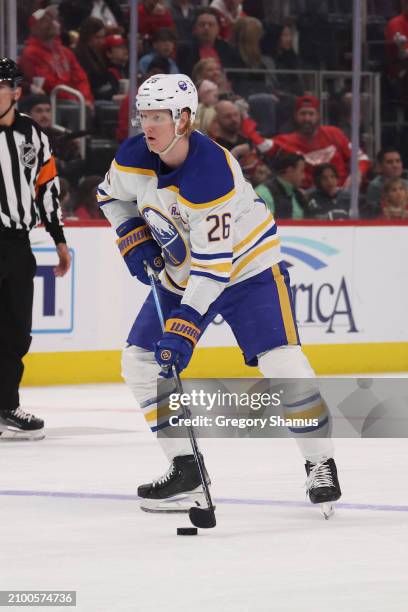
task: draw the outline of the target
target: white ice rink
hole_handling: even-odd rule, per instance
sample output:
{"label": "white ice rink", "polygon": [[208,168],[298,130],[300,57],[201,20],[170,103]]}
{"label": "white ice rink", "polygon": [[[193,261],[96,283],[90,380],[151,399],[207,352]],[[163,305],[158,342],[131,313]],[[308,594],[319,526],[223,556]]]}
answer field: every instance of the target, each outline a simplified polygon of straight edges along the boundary
{"label": "white ice rink", "polygon": [[407,612],[408,604],[408,440],[337,440],[336,455],[343,492],[335,517],[325,522],[318,510],[304,500],[304,463],[292,440],[205,440],[202,444],[213,483],[212,492],[217,504],[217,527],[193,537],[176,536],[176,527],[189,525],[188,517],[151,515],[139,511],[135,493],[137,485],[163,473],[168,466],[125,385],[102,385],[94,386],[22,389],[22,407],[46,419],[47,439],[37,442],[1,442],[0,447],[0,590],[77,590],[77,610],[83,612],[159,611],[254,612]]}

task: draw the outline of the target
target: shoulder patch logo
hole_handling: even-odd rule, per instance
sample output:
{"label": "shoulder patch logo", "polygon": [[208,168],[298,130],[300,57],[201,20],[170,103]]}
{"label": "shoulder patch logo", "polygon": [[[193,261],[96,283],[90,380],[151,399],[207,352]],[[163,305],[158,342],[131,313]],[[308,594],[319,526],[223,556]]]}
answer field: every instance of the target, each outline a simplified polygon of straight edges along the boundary
{"label": "shoulder patch logo", "polygon": [[37,158],[34,145],[30,143],[24,143],[19,144],[20,156],[20,160],[22,164],[26,167],[31,169],[35,166]]}
{"label": "shoulder patch logo", "polygon": [[174,239],[176,234],[176,228],[160,214],[153,210],[147,210],[144,215],[149,225],[158,235],[162,240],[166,241]]}
{"label": "shoulder patch logo", "polygon": [[166,260],[173,265],[178,266],[182,265],[186,258],[187,254],[187,250],[186,245],[177,228],[169,217],[165,216],[165,214],[158,210],[149,206],[145,206],[142,211],[144,217],[150,228],[154,238],[162,248],[163,254]]}
{"label": "shoulder patch logo", "polygon": [[180,218],[180,213],[177,202],[175,203],[170,206],[170,213],[173,218]]}

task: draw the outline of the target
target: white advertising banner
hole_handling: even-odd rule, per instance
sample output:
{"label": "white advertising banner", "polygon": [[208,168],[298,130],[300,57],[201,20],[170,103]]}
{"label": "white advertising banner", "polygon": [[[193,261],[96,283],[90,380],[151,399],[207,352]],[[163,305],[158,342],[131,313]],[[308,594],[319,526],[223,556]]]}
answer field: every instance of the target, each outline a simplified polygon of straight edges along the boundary
{"label": "white advertising banner", "polygon": [[[408,251],[408,226],[296,226],[281,226],[282,254],[289,268],[301,338],[304,345],[408,341],[408,290],[407,273]],[[73,259],[72,269],[66,277],[55,279],[52,269],[58,259],[47,234],[42,228],[31,232],[32,243],[38,266],[35,284],[32,352],[51,352],[119,350],[126,340],[127,333],[149,290],[129,275],[116,246],[114,232],[108,227],[68,227],[65,231]],[[218,318],[199,342],[201,346],[235,346],[235,341],[228,327]]]}

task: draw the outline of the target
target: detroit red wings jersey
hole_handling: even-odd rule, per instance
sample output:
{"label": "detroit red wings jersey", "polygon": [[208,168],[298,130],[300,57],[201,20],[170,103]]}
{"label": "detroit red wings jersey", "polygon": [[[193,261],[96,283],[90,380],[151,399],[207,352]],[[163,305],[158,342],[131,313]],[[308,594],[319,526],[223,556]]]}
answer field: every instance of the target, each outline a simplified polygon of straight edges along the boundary
{"label": "detroit red wings jersey", "polygon": [[[335,166],[339,175],[339,183],[342,185],[350,173],[349,169],[351,157],[351,143],[344,133],[338,128],[333,126],[320,126],[311,138],[307,138],[298,132],[294,132],[287,134],[282,134],[273,138],[273,146],[268,152],[269,155],[275,155],[279,148],[292,152],[301,154],[305,157],[306,163],[306,172],[305,181],[302,187],[307,189],[313,186],[313,173],[316,166],[326,163],[330,163]],[[359,154],[359,168],[363,177],[367,174],[370,164],[368,157],[360,149]]]}

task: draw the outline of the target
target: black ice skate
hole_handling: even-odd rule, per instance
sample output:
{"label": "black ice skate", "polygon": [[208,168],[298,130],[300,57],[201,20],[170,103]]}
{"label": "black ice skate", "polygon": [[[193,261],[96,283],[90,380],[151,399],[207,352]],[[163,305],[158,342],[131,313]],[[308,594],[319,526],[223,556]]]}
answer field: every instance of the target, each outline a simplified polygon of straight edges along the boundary
{"label": "black ice skate", "polygon": [[[196,506],[206,506],[206,502],[204,492],[202,486],[198,467],[195,460],[194,455],[187,455],[174,457],[168,470],[163,476],[150,483],[139,486],[137,492],[139,497],[143,498],[140,506],[143,511],[150,512],[156,512],[171,513],[188,512],[191,507]],[[207,472],[204,467],[205,474],[208,484],[210,484]]]}
{"label": "black ice skate", "polygon": [[306,461],[305,468],[308,477],[306,483],[307,494],[310,500],[314,504],[320,504],[325,519],[328,519],[334,512],[334,502],[341,497],[341,491],[337,475],[337,469],[334,460],[332,458],[316,463]]}
{"label": "black ice skate", "polygon": [[30,414],[25,412],[19,407],[9,412],[0,412],[0,440],[8,439],[37,440],[45,438],[44,425],[44,421]]}

